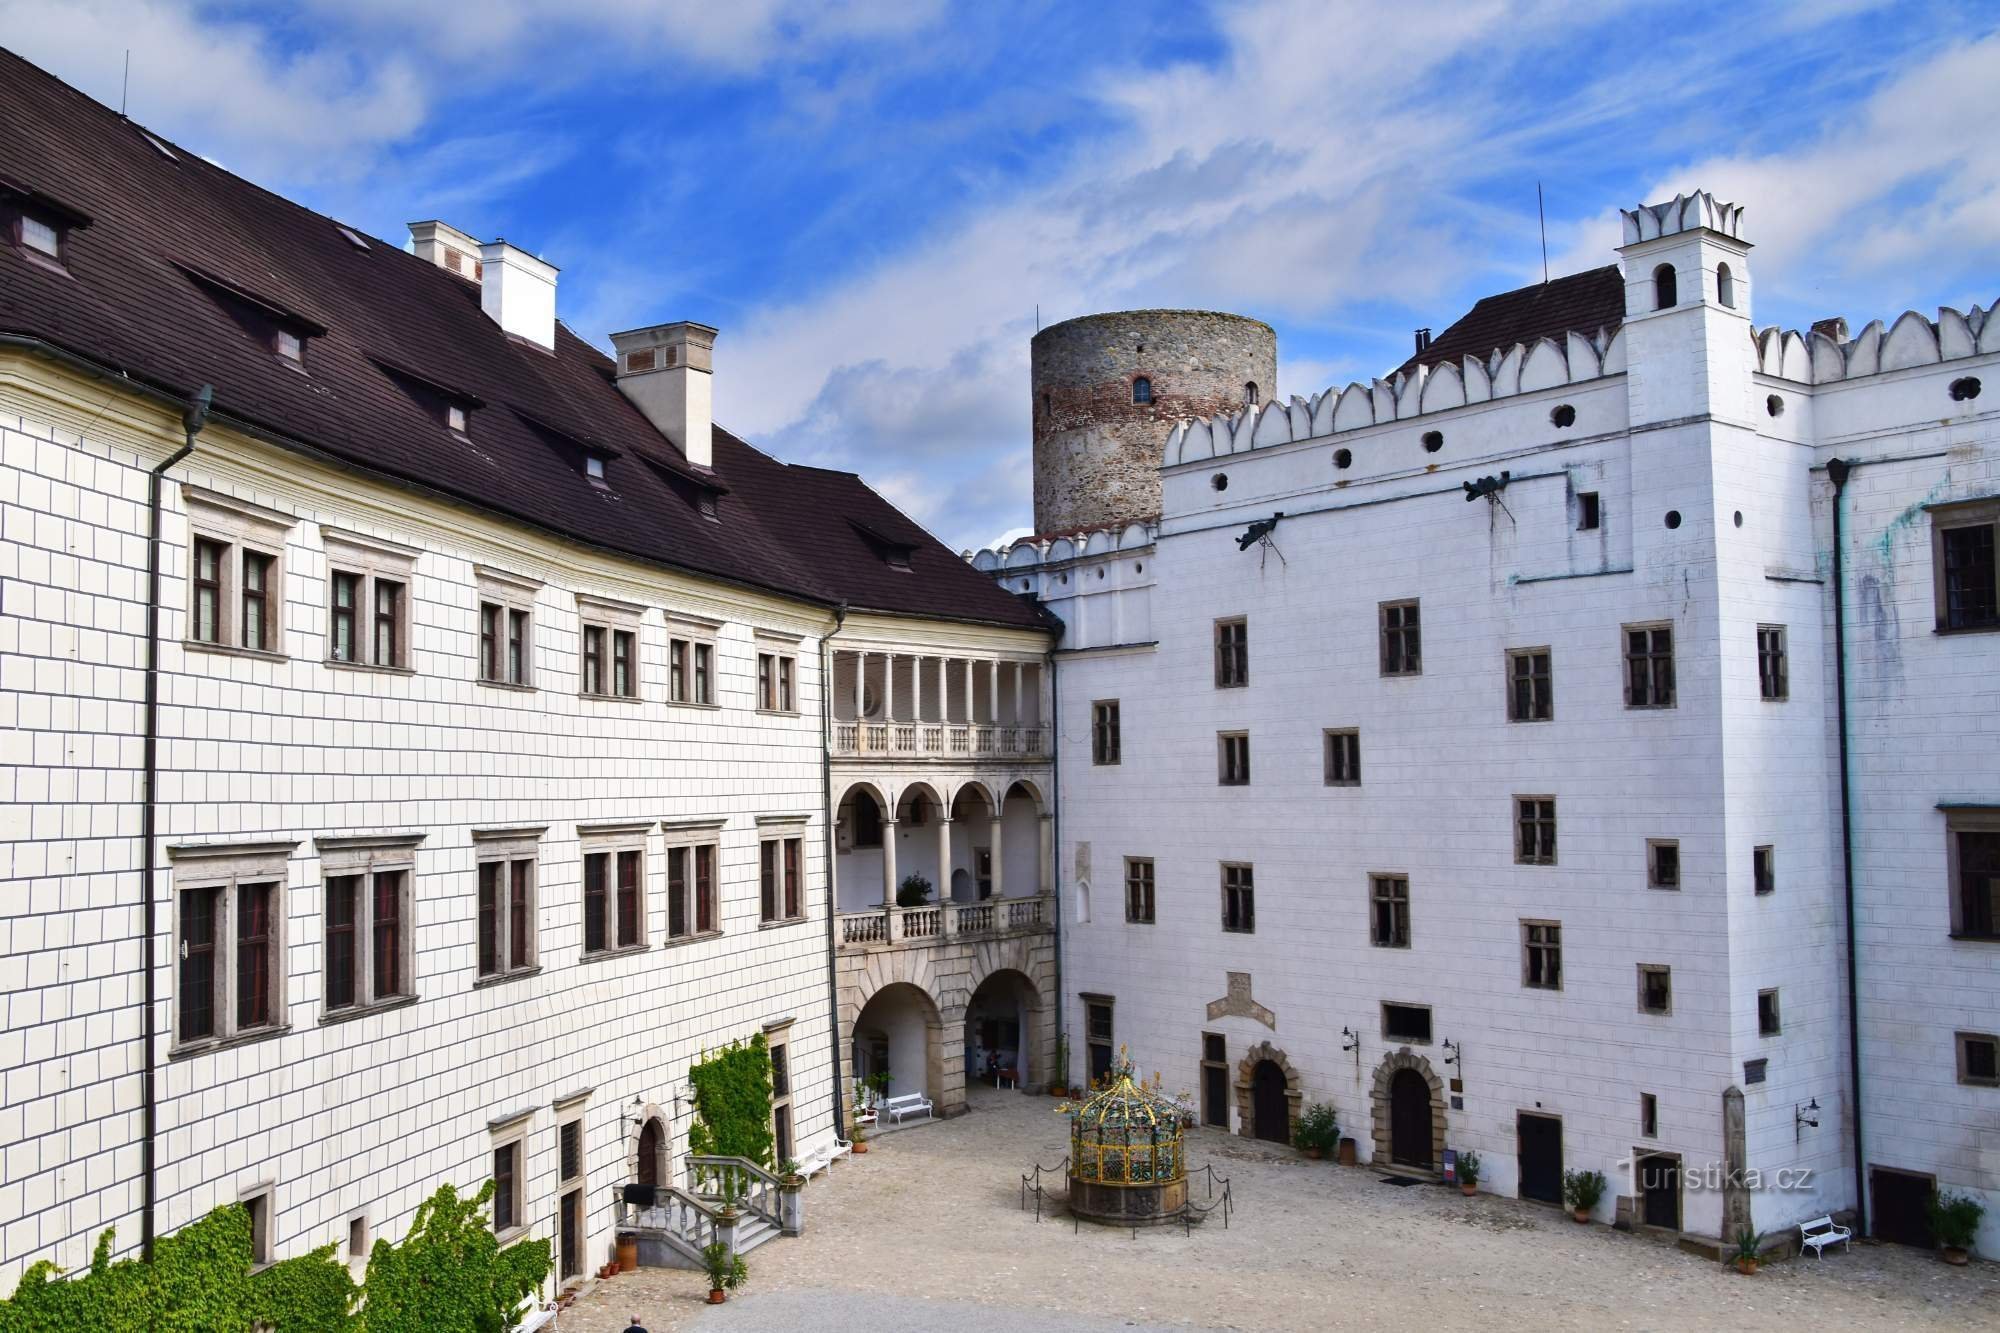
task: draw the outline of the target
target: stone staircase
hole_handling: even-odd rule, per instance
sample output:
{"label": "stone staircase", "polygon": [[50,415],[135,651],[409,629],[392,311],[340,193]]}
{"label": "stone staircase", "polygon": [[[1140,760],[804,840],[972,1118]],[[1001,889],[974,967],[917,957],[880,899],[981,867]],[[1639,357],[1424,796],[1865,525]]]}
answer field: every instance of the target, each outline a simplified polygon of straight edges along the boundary
{"label": "stone staircase", "polygon": [[[785,1234],[784,1198],[775,1176],[743,1158],[687,1157],[686,1188],[670,1186],[660,1189],[652,1206],[636,1207],[620,1202],[617,1229],[637,1236],[641,1266],[669,1266],[700,1271],[704,1267],[703,1250],[717,1241],[726,1241],[739,1256]],[[724,1205],[734,1199],[733,1209]]]}

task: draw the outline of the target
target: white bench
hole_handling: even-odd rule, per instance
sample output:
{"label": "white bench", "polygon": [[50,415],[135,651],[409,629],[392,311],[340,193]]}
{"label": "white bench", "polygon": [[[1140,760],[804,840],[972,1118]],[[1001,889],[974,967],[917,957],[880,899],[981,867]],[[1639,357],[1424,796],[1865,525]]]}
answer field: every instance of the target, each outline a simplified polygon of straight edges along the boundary
{"label": "white bench", "polygon": [[1836,1225],[1828,1214],[1803,1222],[1799,1226],[1801,1248],[1811,1248],[1818,1258],[1823,1258],[1823,1251],[1826,1246],[1838,1243],[1846,1246],[1852,1237],[1850,1229]]}
{"label": "white bench", "polygon": [[934,1116],[933,1104],[923,1093],[911,1093],[889,1098],[881,1104],[881,1113],[885,1115],[894,1123],[900,1124],[904,1118],[920,1114],[927,1117]]}
{"label": "white bench", "polygon": [[797,1165],[800,1174],[808,1178],[824,1170],[830,1175],[831,1164],[840,1158],[850,1156],[852,1143],[835,1137],[816,1146],[798,1160]]}

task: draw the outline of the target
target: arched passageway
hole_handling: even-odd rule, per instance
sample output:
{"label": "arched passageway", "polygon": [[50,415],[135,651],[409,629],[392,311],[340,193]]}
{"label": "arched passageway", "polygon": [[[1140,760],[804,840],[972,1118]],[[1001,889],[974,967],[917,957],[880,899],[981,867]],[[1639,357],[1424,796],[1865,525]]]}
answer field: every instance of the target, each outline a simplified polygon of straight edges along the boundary
{"label": "arched passageway", "polygon": [[921,987],[899,982],[884,986],[866,1002],[854,1024],[850,1044],[850,1070],[857,1088],[866,1087],[875,1075],[887,1073],[886,1097],[923,1092],[936,1104],[943,1099],[943,1026],[937,1006]]}
{"label": "arched passageway", "polygon": [[1036,1035],[1034,1021],[1041,997],[1027,975],[1008,967],[989,974],[974,991],[966,1007],[964,1043],[967,1085],[980,1081],[990,1085],[1009,1082],[1020,1088],[1032,1087],[1041,1074],[1033,1055]]}

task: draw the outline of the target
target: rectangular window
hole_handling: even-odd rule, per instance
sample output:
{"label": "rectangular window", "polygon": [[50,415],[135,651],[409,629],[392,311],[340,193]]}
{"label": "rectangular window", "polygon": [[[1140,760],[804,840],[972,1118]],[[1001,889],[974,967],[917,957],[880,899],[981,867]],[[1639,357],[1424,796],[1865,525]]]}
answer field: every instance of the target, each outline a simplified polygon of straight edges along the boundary
{"label": "rectangular window", "polygon": [[1121,759],[1121,713],[1119,700],[1100,700],[1092,704],[1092,760],[1094,765],[1106,766],[1119,764]]}
{"label": "rectangular window", "polygon": [[668,933],[670,938],[683,938],[691,933],[689,904],[690,886],[690,863],[693,849],[686,847],[675,847],[668,850]]}
{"label": "rectangular window", "polygon": [[1631,708],[1669,708],[1675,706],[1675,679],[1672,628],[1669,624],[1653,625],[1630,625],[1623,627],[1626,680],[1626,707]]}
{"label": "rectangular window", "polygon": [[669,641],[669,698],[671,702],[690,702],[687,685],[691,644],[687,640],[675,638]]}
{"label": "rectangular window", "polygon": [[479,975],[485,977],[500,974],[503,954],[501,941],[504,928],[504,862],[484,862],[478,868],[477,939],[477,966]]}
{"label": "rectangular window", "polygon": [[1325,732],[1325,785],[1358,786],[1361,781],[1361,760],[1358,729],[1330,729]]}
{"label": "rectangular window", "polygon": [[494,603],[482,603],[480,609],[480,679],[491,682],[505,680],[502,652],[503,628],[506,608]]}
{"label": "rectangular window", "polygon": [[694,702],[705,704],[715,703],[713,679],[713,645],[696,641],[693,653],[694,668],[693,681]]}
{"label": "rectangular window", "polygon": [[246,550],[242,554],[241,629],[241,646],[258,651],[271,651],[275,648],[270,611],[270,600],[273,592],[272,577],[276,562],[272,555]]}
{"label": "rectangular window", "polygon": [[1774,1036],[1781,1034],[1781,1024],[1779,1002],[1779,991],[1774,988],[1759,991],[1757,999],[1758,1024],[1760,1036]]}
{"label": "rectangular window", "polygon": [[612,666],[611,693],[619,697],[631,698],[637,696],[636,649],[636,635],[629,631],[613,631],[612,636]]}
{"label": "rectangular window", "polygon": [[1202,1033],[1202,1124],[1227,1129],[1232,1078],[1228,1067],[1226,1037],[1218,1033]]}
{"label": "rectangular window", "polygon": [[583,1174],[582,1123],[576,1119],[562,1123],[559,1129],[559,1183],[567,1184],[580,1178]]}
{"label": "rectangular window", "polygon": [[618,852],[618,931],[617,944],[619,948],[631,948],[643,943],[643,853],[638,850],[626,850]]}
{"label": "rectangular window", "polygon": [[1508,718],[1510,722],[1529,722],[1551,720],[1553,715],[1551,652],[1546,648],[1511,650],[1508,654]]}
{"label": "rectangular window", "polygon": [[1155,868],[1153,859],[1127,857],[1125,862],[1126,919],[1131,924],[1155,924]]}
{"label": "rectangular window", "polygon": [[1516,840],[1515,859],[1518,864],[1551,865],[1556,864],[1556,801],[1552,796],[1517,796],[1515,800],[1516,812]]}
{"label": "rectangular window", "polygon": [[403,994],[403,931],[402,908],[404,882],[407,871],[385,871],[373,875],[374,894],[371,907],[373,996],[379,1001]]}
{"label": "rectangular window", "polygon": [[189,851],[175,854],[175,1042],[179,1047],[282,1029],[286,1021],[283,933],[285,909],[286,854],[282,852],[235,852]]}
{"label": "rectangular window", "polygon": [[326,969],[324,1005],[329,1010],[348,1008],[356,1003],[357,960],[359,955],[356,928],[359,917],[359,896],[360,876],[328,877],[324,883],[326,934]]}
{"label": "rectangular window", "polygon": [[382,839],[320,839],[325,931],[323,1020],[414,997],[414,850],[418,837],[387,846]]}
{"label": "rectangular window", "polygon": [[771,1069],[773,1157],[780,1167],[794,1156],[793,1125],[788,1046],[784,1041],[771,1040],[768,1047]]}
{"label": "rectangular window", "polygon": [[1579,492],[1577,496],[1578,504],[1578,516],[1577,529],[1585,531],[1599,529],[1601,520],[1600,499],[1598,492]]}
{"label": "rectangular window", "polygon": [[277,885],[270,883],[251,883],[236,886],[236,1031],[246,1031],[271,1025],[274,1012],[275,953],[273,931],[273,915]]}
{"label": "rectangular window", "polygon": [[507,615],[508,630],[505,669],[507,682],[524,686],[530,683],[531,639],[531,612],[511,608]]}
{"label": "rectangular window", "polygon": [[1959,1083],[1990,1087],[2000,1086],[2000,1038],[1992,1034],[1961,1032],[1955,1034]]}
{"label": "rectangular window", "polygon": [[639,846],[586,851],[583,860],[584,951],[587,955],[639,947],[644,944],[644,850]]}
{"label": "rectangular window", "polygon": [[1952,933],[1955,938],[1977,940],[2000,940],[2000,808],[1964,808],[1947,810],[1948,852],[1955,888],[1952,898]]}
{"label": "rectangular window", "polygon": [[1640,1012],[1653,1015],[1669,1015],[1671,1011],[1671,968],[1664,965],[1639,964],[1637,968],[1638,988],[1638,1006]]}
{"label": "rectangular window", "polygon": [[417,553],[407,548],[385,546],[373,540],[323,530],[329,567],[329,607],[328,660],[342,664],[401,670],[410,666],[409,638],[410,592]]}
{"label": "rectangular window", "polygon": [[1641,1135],[1648,1138],[1657,1137],[1658,1131],[1657,1099],[1654,1093],[1642,1093],[1640,1098],[1641,1104]]}
{"label": "rectangular window", "polygon": [[248,1216],[250,1225],[251,1261],[253,1270],[272,1264],[274,1256],[272,1225],[273,1186],[265,1186],[241,1196],[240,1201]]}
{"label": "rectangular window", "polygon": [[1382,1006],[1383,1039],[1394,1042],[1429,1043],[1432,1038],[1432,1020],[1430,1007],[1385,1002]]}
{"label": "rectangular window", "polygon": [[1753,881],[1755,894],[1760,896],[1772,894],[1775,890],[1774,848],[1768,845],[1753,848]]}
{"label": "rectangular window", "polygon": [[1114,1001],[1108,997],[1086,997],[1086,1047],[1089,1078],[1093,1086],[1100,1084],[1109,1074],[1114,1062]]}
{"label": "rectangular window", "polygon": [[292,519],[280,514],[190,488],[186,501],[190,528],[188,612],[185,635],[188,642],[274,654],[281,652],[284,604],[283,553]]}
{"label": "rectangular window", "polygon": [[1224,931],[1242,933],[1254,933],[1255,923],[1254,881],[1252,867],[1247,864],[1224,864],[1221,869],[1223,902],[1222,923]]}
{"label": "rectangular window", "polygon": [[1681,886],[1679,854],[1677,840],[1649,839],[1647,845],[1648,886],[1655,889],[1678,890]]}
{"label": "rectangular window", "polygon": [[22,246],[50,259],[60,259],[61,234],[57,228],[44,219],[24,214],[20,218],[20,238]]}
{"label": "rectangular window", "polygon": [[197,888],[182,893],[180,902],[179,997],[179,1039],[184,1042],[218,1036],[217,1009],[218,976],[217,919],[224,890],[220,888]]}
{"label": "rectangular window", "polygon": [[606,693],[604,656],[606,632],[601,626],[587,625],[582,630],[581,667],[581,693],[599,695]]}
{"label": "rectangular window", "polygon": [[796,711],[795,684],[795,658],[781,653],[766,652],[758,654],[758,706],[760,710],[787,713]]}
{"label": "rectangular window", "polygon": [[1394,948],[1410,948],[1410,908],[1408,879],[1404,875],[1370,875],[1371,919],[1371,942],[1375,947]]}
{"label": "rectangular window", "polygon": [[583,860],[584,900],[584,950],[586,954],[601,952],[607,948],[608,932],[607,917],[611,853],[606,852],[586,854]]}
{"label": "rectangular window", "polygon": [[496,1235],[502,1235],[522,1225],[523,1212],[520,1199],[519,1142],[498,1145],[493,1151],[492,1164],[492,1176],[495,1186],[493,1201],[493,1229]]}
{"label": "rectangular window", "polygon": [[1421,674],[1421,642],[1420,603],[1416,600],[1385,602],[1379,605],[1381,675],[1388,676]]}
{"label": "rectangular window", "polygon": [[335,571],[331,578],[331,595],[329,637],[329,658],[334,661],[351,663],[357,661],[357,641],[358,607],[362,577],[354,573]]}
{"label": "rectangular window", "polygon": [[1932,509],[1934,578],[1937,628],[1941,631],[1975,631],[2000,629],[2000,570],[1996,570],[1996,526],[2000,526],[2000,501],[1987,500]]}
{"label": "rectangular window", "polygon": [[1788,697],[1788,658],[1785,625],[1759,625],[1757,631],[1758,659],[1761,699],[1768,701],[1785,701]]}
{"label": "rectangular window", "polygon": [[194,545],[192,637],[198,641],[219,644],[225,642],[222,609],[223,569],[231,548],[223,543],[198,539]]}
{"label": "rectangular window", "polygon": [[778,841],[765,841],[760,844],[760,920],[768,924],[781,919],[782,878],[781,845]]}
{"label": "rectangular window", "polygon": [[404,585],[398,582],[377,578],[373,582],[374,619],[373,623],[374,665],[400,668],[405,664],[401,626],[403,613]]}
{"label": "rectangular window", "polygon": [[1220,688],[1246,687],[1248,679],[1247,621],[1242,618],[1217,621],[1215,625],[1215,685]]}
{"label": "rectangular window", "polygon": [[1523,983],[1525,987],[1552,990],[1561,990],[1561,928],[1559,923],[1543,921],[1524,921],[1522,925],[1524,956]]}
{"label": "rectangular window", "polygon": [[1249,736],[1245,733],[1220,733],[1218,737],[1218,781],[1220,785],[1248,785],[1250,781],[1250,759]]}
{"label": "rectangular window", "polygon": [[534,933],[535,911],[533,897],[536,863],[531,842],[525,841],[494,842],[483,848],[478,867],[477,945],[478,975],[483,979],[501,977],[533,968],[537,955]]}

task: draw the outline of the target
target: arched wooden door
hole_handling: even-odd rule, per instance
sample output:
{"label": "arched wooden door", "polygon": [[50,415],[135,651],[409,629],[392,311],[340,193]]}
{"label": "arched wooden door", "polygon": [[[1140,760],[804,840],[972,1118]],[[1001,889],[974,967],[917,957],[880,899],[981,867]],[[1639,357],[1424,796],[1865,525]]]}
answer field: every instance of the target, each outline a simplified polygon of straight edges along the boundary
{"label": "arched wooden door", "polygon": [[1396,1163],[1423,1168],[1433,1167],[1431,1090],[1424,1077],[1414,1069],[1397,1070],[1391,1081],[1390,1094],[1391,1159]]}
{"label": "arched wooden door", "polygon": [[1255,1136],[1262,1140],[1288,1144],[1291,1139],[1287,1098],[1288,1081],[1283,1071],[1273,1060],[1261,1060],[1254,1069],[1252,1079],[1253,1124]]}
{"label": "arched wooden door", "polygon": [[660,1121],[656,1119],[649,1119],[642,1129],[638,1143],[637,1184],[656,1188],[661,1185],[660,1164],[663,1154],[663,1133]]}

